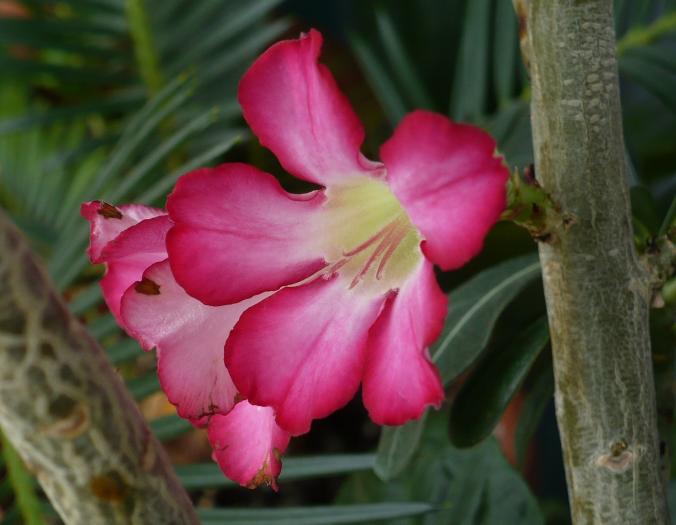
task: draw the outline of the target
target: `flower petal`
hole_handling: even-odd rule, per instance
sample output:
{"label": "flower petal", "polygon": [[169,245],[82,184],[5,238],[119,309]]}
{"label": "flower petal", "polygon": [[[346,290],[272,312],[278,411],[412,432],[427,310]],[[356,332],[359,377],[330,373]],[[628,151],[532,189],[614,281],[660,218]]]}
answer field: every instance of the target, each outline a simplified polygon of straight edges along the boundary
{"label": "flower petal", "polygon": [[376,318],[384,300],[383,295],[373,297],[348,289],[348,283],[335,275],[330,279],[319,278],[305,285],[283,289],[245,312],[233,330],[226,344],[226,364],[238,388],[251,403],[274,407],[278,423],[294,436],[308,431],[313,419],[324,417],[346,404],[356,394],[361,378],[368,330]]}
{"label": "flower petal", "polygon": [[325,263],[318,247],[317,235],[313,235],[315,219],[325,198],[321,192],[299,195],[286,193],[274,177],[245,164],[225,164],[215,168],[198,170],[182,177],[168,200],[167,206],[171,217],[176,225],[168,234],[167,245],[172,269],[177,281],[191,295],[210,305],[232,304],[265,291],[275,290],[282,286],[300,281],[324,267]]}
{"label": "flower petal", "polygon": [[125,291],[135,282],[140,279],[145,269],[154,263],[166,258],[165,236],[172,225],[167,214],[143,220],[120,233],[117,237],[108,243],[99,256],[100,260],[106,263],[107,268],[106,273],[100,283],[104,298],[106,303],[120,325],[127,329],[120,315],[120,302]]}
{"label": "flower petal", "polygon": [[495,156],[495,142],[487,133],[473,126],[454,123],[444,116],[424,111],[417,111],[406,116],[397,128],[394,134],[381,148],[381,156],[387,168],[387,179],[393,192],[406,210],[410,218],[425,238],[422,245],[423,251],[430,260],[445,270],[460,267],[480,251],[486,234],[498,219],[505,206],[505,186],[509,173],[501,158]]}
{"label": "flower petal", "polygon": [[143,220],[165,214],[163,210],[135,204],[123,205],[118,207],[99,201],[91,201],[81,205],[81,215],[90,222],[90,242],[87,252],[92,263],[102,262],[100,258],[103,250],[107,244],[118,236],[121,232]]}
{"label": "flower petal", "polygon": [[428,404],[439,407],[445,396],[438,371],[429,359],[427,348],[441,333],[447,309],[447,299],[437,284],[432,264],[424,259],[418,269],[396,294],[390,296],[380,316],[370,331],[362,390],[363,400],[371,418],[375,423],[383,425],[400,425],[410,420],[420,417]]}
{"label": "flower petal", "polygon": [[342,94],[328,68],[318,62],[323,39],[319,32],[312,30],[296,40],[286,40],[272,46],[256,60],[240,82],[238,96],[246,120],[263,145],[272,150],[286,170],[301,178],[324,185],[336,183],[345,178],[381,169],[381,165],[367,160],[359,151],[364,138],[364,129],[346,97]]}
{"label": "flower petal", "polygon": [[158,350],[158,372],[161,384],[169,399],[177,408],[179,415],[199,424],[206,422],[205,418],[215,413],[227,413],[234,405],[237,391],[224,364],[224,345],[229,333],[243,311],[261,298],[255,298],[238,304],[219,307],[210,307],[189,296],[174,279],[167,259],[151,266],[143,274],[143,279],[134,286],[129,287],[122,300],[122,315],[127,328],[141,343],[146,350],[156,346]]}
{"label": "flower petal", "polygon": [[227,415],[216,415],[211,418],[208,429],[209,440],[214,450],[213,457],[225,475],[245,487],[254,488],[262,484],[268,484],[277,491],[276,479],[281,471],[280,455],[287,449],[290,438],[289,434],[276,425],[273,408],[256,406],[241,400]]}

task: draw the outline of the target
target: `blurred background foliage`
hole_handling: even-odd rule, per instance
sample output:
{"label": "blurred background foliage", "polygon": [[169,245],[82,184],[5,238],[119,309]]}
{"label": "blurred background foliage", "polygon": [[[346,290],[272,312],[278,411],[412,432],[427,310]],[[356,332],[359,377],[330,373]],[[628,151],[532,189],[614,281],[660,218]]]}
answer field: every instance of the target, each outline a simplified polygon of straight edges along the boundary
{"label": "blurred background foliage", "polygon": [[[50,272],[77,314],[104,347],[168,451],[205,524],[322,524],[383,522],[395,524],[568,524],[564,477],[552,402],[553,384],[545,310],[534,241],[512,223],[500,222],[489,236],[484,252],[463,270],[438,277],[452,299],[444,334],[431,350],[447,385],[447,402],[441,411],[401,428],[380,430],[370,423],[358,399],[328,419],[314,423],[312,433],[293,441],[284,463],[280,492],[242,489],[229,482],[210,461],[206,436],[178,418],[158,388],[153,359],[121,332],[103,306],[97,282],[103,272],[86,261],[87,224],[79,216],[79,203],[92,199],[162,205],[176,178],[195,167],[236,160],[253,163],[277,175],[289,190],[302,190],[248,132],[236,101],[237,82],[252,60],[270,43],[316,26],[327,37],[323,57],[367,127],[366,153],[372,158],[406,112],[425,107],[489,129],[511,168],[523,170],[532,163],[528,76],[518,50],[519,23],[509,0],[325,0],[0,0],[0,201],[48,263]],[[676,0],[615,0],[615,12],[625,131],[637,246],[648,253],[659,234],[672,234],[676,180]],[[672,279],[657,298],[653,315],[653,344],[663,448],[667,452],[676,442],[673,418],[676,287]],[[9,445],[0,441],[0,516],[5,524],[58,523],[58,518]],[[673,470],[668,451],[664,456],[665,472]]]}

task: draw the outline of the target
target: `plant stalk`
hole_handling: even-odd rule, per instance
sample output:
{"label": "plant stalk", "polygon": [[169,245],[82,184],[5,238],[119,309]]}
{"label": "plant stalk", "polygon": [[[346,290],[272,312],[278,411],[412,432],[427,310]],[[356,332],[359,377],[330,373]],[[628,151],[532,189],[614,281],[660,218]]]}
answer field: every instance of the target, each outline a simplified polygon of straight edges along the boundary
{"label": "plant stalk", "polygon": [[150,431],[119,377],[109,364],[103,350],[70,313],[22,236],[0,209],[0,423],[6,436],[34,474],[65,523],[69,525],[114,524],[197,524],[198,520],[187,494],[180,484],[160,444]]}
{"label": "plant stalk", "polygon": [[522,51],[530,71],[532,91],[532,115],[536,178],[570,220],[558,228],[547,243],[539,244],[552,344],[556,387],[556,410],[563,452],[573,524],[667,524],[669,520],[661,471],[649,329],[650,279],[634,248],[625,159],[611,0],[515,0],[521,28]]}

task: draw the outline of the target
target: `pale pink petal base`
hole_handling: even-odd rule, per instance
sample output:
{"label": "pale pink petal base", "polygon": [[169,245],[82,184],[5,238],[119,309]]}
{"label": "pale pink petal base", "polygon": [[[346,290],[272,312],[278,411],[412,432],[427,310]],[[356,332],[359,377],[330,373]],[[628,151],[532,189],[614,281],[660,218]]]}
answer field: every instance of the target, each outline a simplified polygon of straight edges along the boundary
{"label": "pale pink petal base", "polygon": [[356,393],[362,374],[367,332],[379,313],[384,297],[368,297],[349,290],[347,284],[338,277],[328,279],[320,278],[301,286],[283,289],[245,312],[233,330],[226,344],[226,364],[240,392],[253,403],[273,407],[277,414],[277,422],[294,436],[309,431],[312,420],[326,416],[347,403]]}
{"label": "pale pink petal base", "polygon": [[296,176],[325,186],[341,182],[354,176],[380,170],[382,166],[364,158],[359,150],[364,139],[364,129],[346,97],[340,91],[328,68],[318,62],[323,38],[315,29],[297,39],[279,42],[271,47],[257,59],[241,80],[238,95],[245,118],[260,142],[275,154],[284,168]]}
{"label": "pale pink petal base", "polygon": [[424,111],[417,111],[406,116],[399,125],[394,134],[381,148],[381,156],[387,168],[387,181],[414,224],[425,238],[421,248],[428,258],[443,269],[448,270],[460,267],[481,250],[485,236],[498,219],[505,206],[506,184],[509,173],[501,158],[495,156],[495,143],[489,134],[473,126],[455,123],[441,115]]}
{"label": "pale pink petal base", "polygon": [[212,169],[201,169],[181,177],[166,206],[172,219],[177,224],[168,234],[167,245],[172,269],[177,281],[193,296],[210,305],[232,304],[266,291],[275,290],[284,285],[300,281],[324,267],[325,262],[316,244],[313,225],[325,199],[320,191],[304,195],[295,195],[285,192],[274,177],[245,164],[225,164]]}
{"label": "pale pink petal base", "polygon": [[166,260],[152,266],[144,272],[142,281],[128,289],[122,300],[122,316],[127,327],[146,349],[158,347],[158,372],[161,384],[169,400],[176,405],[179,415],[191,420],[196,424],[203,424],[210,415],[217,413],[226,413],[234,406],[237,391],[224,364],[224,345],[230,331],[244,310],[260,299],[254,298],[242,303],[220,307],[210,307],[189,296],[174,280],[168,261]]}
{"label": "pale pink petal base", "polygon": [[213,457],[225,475],[245,487],[254,488],[266,484],[277,490],[276,480],[281,470],[280,456],[287,448],[290,438],[289,434],[276,425],[273,408],[255,406],[246,401],[240,401],[227,415],[216,415],[211,418],[208,429],[209,440],[214,450]]}
{"label": "pale pink petal base", "polygon": [[389,297],[382,313],[371,329],[369,338],[362,390],[363,400],[371,418],[375,423],[383,425],[401,425],[412,419],[419,418],[428,405],[439,407],[444,397],[444,393],[438,370],[429,360],[428,347],[441,333],[447,309],[447,298],[438,286],[431,263],[423,259],[419,268],[396,294]]}
{"label": "pale pink petal base", "polygon": [[81,205],[81,214],[90,224],[90,243],[87,252],[92,262],[97,263],[101,262],[101,254],[106,245],[115,238],[123,231],[143,220],[165,214],[164,210],[135,204],[115,206],[99,201],[91,201]]}

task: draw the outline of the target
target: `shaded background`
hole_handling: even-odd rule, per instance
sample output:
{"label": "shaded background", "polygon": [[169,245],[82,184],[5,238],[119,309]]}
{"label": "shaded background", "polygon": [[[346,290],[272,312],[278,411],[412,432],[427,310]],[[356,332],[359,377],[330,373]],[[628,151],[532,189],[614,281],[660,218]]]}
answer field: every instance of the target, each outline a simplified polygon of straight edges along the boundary
{"label": "shaded background", "polygon": [[[276,523],[285,514],[255,514],[255,508],[304,507],[286,523],[344,523],[369,522],[442,524],[569,523],[565,483],[553,410],[550,349],[533,348],[522,334],[546,313],[539,278],[526,280],[470,319],[465,339],[449,352],[473,348],[469,369],[447,384],[447,405],[428,419],[419,442],[409,436],[397,447],[379,441],[380,429],[368,421],[359,399],[325,420],[314,423],[311,434],[291,441],[279,494],[267,489],[251,491],[229,484],[210,461],[206,436],[178,418],[158,388],[153,359],[122,333],[102,304],[97,282],[104,270],[86,261],[87,224],[78,216],[80,202],[98,198],[114,203],[139,202],[161,206],[178,176],[196,167],[230,161],[245,161],[275,174],[289,191],[305,191],[308,185],[286,175],[272,155],[247,130],[235,98],[238,79],[258,54],[276,40],[293,37],[315,26],[326,38],[322,60],[329,66],[366,126],[365,154],[373,159],[403,115],[417,107],[434,110],[489,129],[510,166],[522,170],[532,163],[528,79],[518,51],[518,21],[508,0],[385,0],[381,1],[243,0],[0,0],[0,203],[28,236],[75,312],[104,346],[178,467],[182,479],[200,509],[205,523]],[[638,248],[647,251],[663,223],[676,189],[676,2],[672,0],[616,0],[615,9],[625,133]],[[438,276],[445,290],[451,290],[452,315],[460,317],[532,261],[524,258],[507,269],[499,263],[536,251],[535,242],[513,223],[501,222],[492,230],[482,254],[461,271]],[[653,337],[662,437],[667,451],[673,440],[674,297],[665,296],[666,305],[653,311]],[[5,455],[0,456],[0,515],[4,524],[26,522],[17,503],[17,491],[34,491],[42,523],[59,522],[35,485],[19,486],[5,471]],[[386,483],[371,471],[375,462],[392,474],[406,451],[414,454],[412,463]],[[252,513],[237,521],[218,507],[248,507]],[[407,502],[432,503],[431,507],[411,505]]]}

